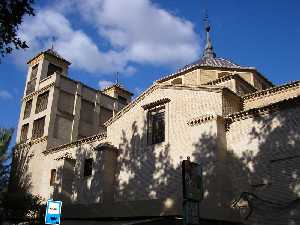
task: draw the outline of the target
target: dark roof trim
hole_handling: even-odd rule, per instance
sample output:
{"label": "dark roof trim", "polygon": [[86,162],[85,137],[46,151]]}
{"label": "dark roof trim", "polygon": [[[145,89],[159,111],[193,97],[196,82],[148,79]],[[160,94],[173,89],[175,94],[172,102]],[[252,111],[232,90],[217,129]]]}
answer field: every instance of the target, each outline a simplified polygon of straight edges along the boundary
{"label": "dark roof trim", "polygon": [[226,118],[226,130],[229,130],[231,124],[237,121],[244,120],[248,118],[265,114],[273,112],[292,107],[299,105],[300,105],[300,96],[296,96],[298,97],[294,97],[277,102],[271,104],[266,106],[256,108],[252,108],[248,110],[243,111],[227,115],[225,118]]}
{"label": "dark roof trim", "polygon": [[157,106],[163,105],[171,101],[169,98],[164,98],[159,100],[158,100],[148,104],[142,106],[142,107],[144,110],[148,110]]}
{"label": "dark roof trim", "polygon": [[233,79],[237,79],[246,85],[251,89],[254,91],[257,91],[257,89],[253,86],[250,84],[243,78],[238,74],[232,74],[230,75],[229,75],[219,78],[218,79],[207,82],[206,85],[214,85],[220,83],[222,83],[229,80]]}

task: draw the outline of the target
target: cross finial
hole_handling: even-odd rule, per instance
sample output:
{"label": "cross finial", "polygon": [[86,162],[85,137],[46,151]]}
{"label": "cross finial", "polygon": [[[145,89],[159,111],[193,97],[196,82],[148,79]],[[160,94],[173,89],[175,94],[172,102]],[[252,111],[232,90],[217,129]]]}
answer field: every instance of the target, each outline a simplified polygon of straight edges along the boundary
{"label": "cross finial", "polygon": [[212,43],[210,37],[210,33],[211,27],[209,21],[207,12],[205,12],[204,20],[204,24],[206,33],[206,43],[203,55],[203,57],[210,58],[215,58],[216,56],[216,55],[213,49]]}

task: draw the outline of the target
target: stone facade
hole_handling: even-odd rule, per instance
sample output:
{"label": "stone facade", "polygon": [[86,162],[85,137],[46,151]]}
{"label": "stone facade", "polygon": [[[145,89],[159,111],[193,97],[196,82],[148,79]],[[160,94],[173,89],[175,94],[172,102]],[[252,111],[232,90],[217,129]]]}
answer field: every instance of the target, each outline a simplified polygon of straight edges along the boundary
{"label": "stone facade", "polygon": [[[300,223],[299,198],[299,154],[297,150],[300,139],[299,118],[299,82],[275,86],[253,67],[242,67],[221,58],[205,58],[157,81],[132,102],[130,92],[118,84],[103,90],[96,90],[67,77],[67,72],[69,63],[52,50],[41,53],[30,61],[27,82],[22,103],[17,137],[18,147],[15,152],[14,161],[15,168],[12,182],[32,193],[45,199],[52,198],[64,200],[64,218],[86,218],[182,216],[182,194],[181,161],[189,157],[203,166],[203,179],[204,195],[200,207],[200,218],[249,224],[296,224]],[[42,111],[35,114],[39,95],[49,91],[46,106],[38,104]],[[26,88],[33,83],[31,77],[35,65],[38,65],[34,90],[29,93]],[[49,75],[47,70],[48,64],[53,64],[62,69]]]}

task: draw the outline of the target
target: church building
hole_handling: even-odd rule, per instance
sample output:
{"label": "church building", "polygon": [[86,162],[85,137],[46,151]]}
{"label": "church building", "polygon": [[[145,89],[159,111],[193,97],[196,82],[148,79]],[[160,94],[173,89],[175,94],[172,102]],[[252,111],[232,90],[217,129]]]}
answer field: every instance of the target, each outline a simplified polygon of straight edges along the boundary
{"label": "church building", "polygon": [[28,72],[17,131],[17,147],[14,154],[13,164],[17,167],[13,174],[15,186],[40,197],[46,201],[50,198],[63,201],[63,216],[65,220],[124,219],[182,218],[182,161],[190,157],[190,161],[202,164],[203,174],[203,199],[199,205],[200,218],[204,221],[221,224],[262,224],[266,225],[285,224],[300,224],[300,151],[300,92],[300,80],[276,86],[255,68],[237,64],[216,54],[210,38],[210,25],[206,24],[206,45],[201,58],[171,74],[154,81],[152,85],[132,101],[133,94],[122,85],[118,83],[102,90],[96,90],[68,77],[68,68],[71,63],[58,54],[53,48],[39,53],[28,61]]}

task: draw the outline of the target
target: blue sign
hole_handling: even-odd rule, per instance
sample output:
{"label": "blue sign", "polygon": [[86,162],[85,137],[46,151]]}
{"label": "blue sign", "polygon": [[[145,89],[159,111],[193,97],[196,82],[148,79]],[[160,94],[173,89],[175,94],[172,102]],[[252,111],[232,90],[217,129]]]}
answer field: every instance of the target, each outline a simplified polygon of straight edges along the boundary
{"label": "blue sign", "polygon": [[61,210],[62,205],[62,201],[55,201],[50,199],[50,200],[47,201],[47,205],[45,219],[45,224],[60,224]]}

